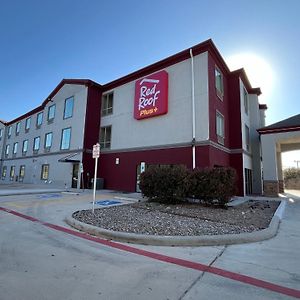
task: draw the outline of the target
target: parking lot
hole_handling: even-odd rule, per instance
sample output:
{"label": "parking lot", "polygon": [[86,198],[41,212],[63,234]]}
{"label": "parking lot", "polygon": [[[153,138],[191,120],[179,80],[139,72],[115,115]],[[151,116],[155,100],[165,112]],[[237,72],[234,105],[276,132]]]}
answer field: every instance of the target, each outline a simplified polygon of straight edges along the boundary
{"label": "parking lot", "polygon": [[[64,218],[77,210],[92,208],[92,195],[89,190],[79,194],[45,190],[32,195],[32,189],[25,194],[17,194],[4,196],[4,188],[0,186],[0,224],[1,228],[0,239],[0,290],[1,300],[20,299],[221,299],[279,299],[300,298],[300,262],[299,258],[300,242],[300,198],[294,195],[287,195],[287,204],[277,237],[267,241],[240,245],[207,247],[170,247],[148,246],[110,242],[100,238],[92,238],[71,228],[64,222]],[[111,201],[126,203],[136,200],[136,196],[107,191],[97,192],[97,196],[97,207],[105,207]]]}

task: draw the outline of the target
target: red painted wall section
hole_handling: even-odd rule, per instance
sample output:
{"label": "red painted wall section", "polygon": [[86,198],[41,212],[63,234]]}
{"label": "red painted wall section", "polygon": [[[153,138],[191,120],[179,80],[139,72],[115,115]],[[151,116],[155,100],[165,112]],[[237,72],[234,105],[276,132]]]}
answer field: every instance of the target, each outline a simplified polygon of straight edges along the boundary
{"label": "red painted wall section", "polygon": [[87,105],[86,110],[86,115],[84,133],[84,143],[83,148],[84,146],[83,159],[84,177],[85,187],[88,182],[93,176],[94,174],[94,160],[92,157],[91,148],[92,150],[93,145],[99,142],[99,133],[101,114],[101,101],[102,93],[101,88],[92,85],[88,87]]}
{"label": "red painted wall section", "polygon": [[230,154],[230,166],[236,170],[237,174],[237,195],[240,196],[244,196],[243,175],[243,161],[242,154],[240,153],[236,154]]}
{"label": "red painted wall section", "polygon": [[229,167],[230,165],[230,155],[227,153],[221,150],[214,147],[209,147],[209,158],[210,158],[209,162],[209,166],[211,167],[220,166],[225,167]]}
{"label": "red painted wall section", "polygon": [[[216,124],[216,110],[218,110],[224,117],[225,133],[225,137],[224,146],[228,148],[229,146],[229,116],[228,111],[229,113],[228,78],[227,72],[222,66],[222,65],[217,63],[210,53],[208,55],[208,70],[209,92],[209,123],[210,140],[217,143]],[[217,66],[223,75],[224,94],[222,100],[217,96],[215,85],[215,66]]]}
{"label": "red painted wall section", "polygon": [[[141,162],[145,162],[146,164],[181,164],[186,166],[191,169],[192,167],[192,147],[182,147],[180,148],[176,148],[152,150],[112,153],[101,153],[100,160],[98,177],[104,178],[105,184],[105,188],[110,189],[128,191],[132,192],[136,190],[136,177],[137,167]],[[199,168],[209,167],[209,146],[200,146],[196,148],[196,163]],[[119,165],[116,164],[116,158],[119,158]]]}
{"label": "red painted wall section", "polygon": [[230,132],[229,139],[230,141],[229,145],[231,149],[241,149],[242,147],[242,141],[241,116],[240,91],[239,76],[237,75],[231,75],[229,79],[229,107],[230,107],[229,111],[230,115],[229,132]]}

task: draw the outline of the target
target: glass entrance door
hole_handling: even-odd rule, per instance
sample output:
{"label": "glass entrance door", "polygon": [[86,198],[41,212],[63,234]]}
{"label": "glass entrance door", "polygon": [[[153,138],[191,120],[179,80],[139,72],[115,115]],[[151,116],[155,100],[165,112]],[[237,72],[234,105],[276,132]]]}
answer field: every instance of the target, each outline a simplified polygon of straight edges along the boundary
{"label": "glass entrance door", "polygon": [[72,188],[77,188],[78,186],[78,178],[79,164],[77,163],[75,164],[73,164],[72,179]]}

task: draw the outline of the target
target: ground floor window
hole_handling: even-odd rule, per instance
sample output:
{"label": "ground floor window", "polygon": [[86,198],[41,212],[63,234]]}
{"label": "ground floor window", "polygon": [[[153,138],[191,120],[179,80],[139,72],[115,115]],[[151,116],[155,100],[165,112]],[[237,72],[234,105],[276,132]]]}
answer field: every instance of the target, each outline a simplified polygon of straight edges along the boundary
{"label": "ground floor window", "polygon": [[10,171],[10,180],[13,181],[15,176],[15,166],[11,166]]}
{"label": "ground floor window", "polygon": [[3,166],[2,171],[2,179],[3,181],[6,177],[7,171],[7,166]]}
{"label": "ground floor window", "polygon": [[23,181],[23,179],[25,176],[25,165],[21,165],[20,167],[19,174],[19,181]]}
{"label": "ground floor window", "polygon": [[49,164],[43,164],[42,166],[41,175],[41,179],[44,180],[48,180],[49,174]]}

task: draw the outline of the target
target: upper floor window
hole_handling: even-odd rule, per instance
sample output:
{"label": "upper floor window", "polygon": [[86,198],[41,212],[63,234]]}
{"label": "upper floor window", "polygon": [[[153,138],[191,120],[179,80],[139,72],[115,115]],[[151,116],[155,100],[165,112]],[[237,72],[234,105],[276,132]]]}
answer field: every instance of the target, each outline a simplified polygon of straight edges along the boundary
{"label": "upper floor window", "polygon": [[31,117],[30,117],[26,119],[25,124],[25,131],[28,131],[30,129],[31,121]]}
{"label": "upper floor window", "polygon": [[5,151],[5,155],[8,156],[9,154],[10,145],[8,145],[10,144],[6,145]]}
{"label": "upper floor window", "polygon": [[7,132],[8,139],[12,134],[12,126],[9,126],[8,129],[8,134]]}
{"label": "upper floor window", "polygon": [[38,151],[40,148],[40,137],[35,137],[34,140],[33,147],[33,151]]}
{"label": "upper floor window", "polygon": [[112,114],[113,110],[113,92],[106,94],[102,96],[101,113],[102,116],[106,116],[107,115]]}
{"label": "upper floor window", "polygon": [[45,141],[44,148],[47,149],[51,148],[52,144],[52,141],[53,133],[51,132],[47,133],[45,135]]}
{"label": "upper floor window", "polygon": [[224,91],[223,79],[223,75],[219,69],[217,68],[219,67],[215,67],[215,85],[217,94],[219,98],[223,99]]}
{"label": "upper floor window", "polygon": [[2,171],[2,179],[4,180],[7,174],[7,166],[3,166]]}
{"label": "upper floor window", "polygon": [[105,149],[109,149],[111,146],[111,133],[112,127],[110,126],[106,126],[108,127],[101,127],[100,132],[100,144],[101,148]]}
{"label": "upper floor window", "polygon": [[246,150],[249,151],[250,149],[250,130],[248,126],[246,124],[245,126],[245,140]]}
{"label": "upper floor window", "polygon": [[22,153],[26,153],[28,149],[28,140],[24,140],[23,143],[22,149]]}
{"label": "upper floor window", "polygon": [[244,106],[245,113],[248,114],[249,109],[248,96],[247,90],[246,90],[244,86],[243,90]]}
{"label": "upper floor window", "polygon": [[218,143],[223,144],[224,144],[225,133],[224,128],[224,116],[217,111],[216,114],[216,131],[218,142]]}
{"label": "upper floor window", "polygon": [[21,127],[21,122],[18,122],[16,125],[16,135],[19,135]]}
{"label": "upper floor window", "polygon": [[2,139],[3,135],[3,128],[1,128],[0,131],[0,141]]}
{"label": "upper floor window", "polygon": [[62,130],[61,143],[61,150],[66,150],[70,148],[71,131],[71,128],[66,128]]}
{"label": "upper floor window", "polygon": [[64,119],[71,118],[73,115],[74,99],[74,97],[71,97],[65,100],[64,111]]}
{"label": "upper floor window", "polygon": [[49,106],[48,110],[48,114],[47,119],[49,121],[53,120],[55,116],[55,112],[56,106],[54,103],[53,105]]}
{"label": "upper floor window", "polygon": [[13,154],[17,154],[18,144],[18,142],[16,142],[15,144],[14,142],[13,149]]}
{"label": "upper floor window", "polygon": [[41,112],[37,114],[36,123],[36,127],[38,128],[42,125],[43,119],[43,112]]}

